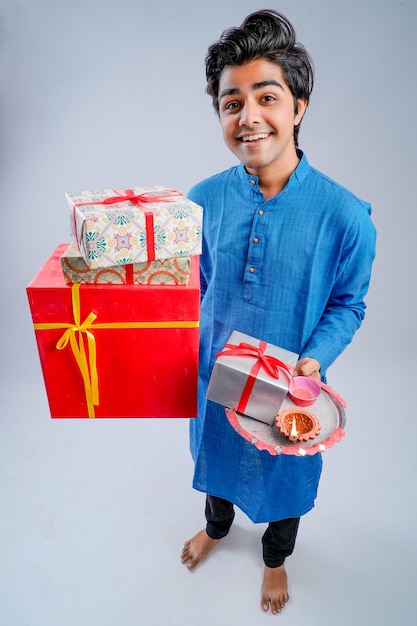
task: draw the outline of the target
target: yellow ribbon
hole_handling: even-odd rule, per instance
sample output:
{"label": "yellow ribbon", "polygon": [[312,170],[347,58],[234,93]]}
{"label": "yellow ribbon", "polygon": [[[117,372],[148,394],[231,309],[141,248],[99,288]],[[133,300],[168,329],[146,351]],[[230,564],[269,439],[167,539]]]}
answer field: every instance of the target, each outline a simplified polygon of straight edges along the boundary
{"label": "yellow ribbon", "polygon": [[[95,411],[94,407],[99,405],[98,376],[96,358],[96,339],[91,329],[112,329],[153,328],[195,328],[199,326],[199,321],[130,322],[114,322],[93,324],[98,315],[91,311],[81,324],[80,320],[80,284],[72,284],[72,304],[74,323],[61,322],[47,323],[34,323],[34,330],[66,329],[56,344],[57,350],[63,350],[70,345],[83,379],[89,419],[95,417]],[[87,351],[85,345],[84,334],[87,341]]]}

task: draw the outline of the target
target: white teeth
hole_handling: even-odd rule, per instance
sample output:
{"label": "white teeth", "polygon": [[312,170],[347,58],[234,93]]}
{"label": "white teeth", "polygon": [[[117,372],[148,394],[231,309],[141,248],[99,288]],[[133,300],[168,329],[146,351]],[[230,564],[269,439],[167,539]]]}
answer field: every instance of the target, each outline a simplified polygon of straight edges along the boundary
{"label": "white teeth", "polygon": [[242,139],[244,142],[248,142],[253,141],[260,139],[264,139],[264,138],[268,137],[269,133],[262,133],[264,134],[260,134],[247,136],[242,137]]}

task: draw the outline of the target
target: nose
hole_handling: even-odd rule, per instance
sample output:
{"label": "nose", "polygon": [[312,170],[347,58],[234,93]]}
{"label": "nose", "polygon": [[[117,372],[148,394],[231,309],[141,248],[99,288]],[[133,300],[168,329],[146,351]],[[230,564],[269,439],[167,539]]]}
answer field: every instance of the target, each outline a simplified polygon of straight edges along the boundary
{"label": "nose", "polygon": [[240,112],[239,125],[251,127],[255,124],[259,123],[260,119],[259,105],[254,101],[250,100],[246,100]]}

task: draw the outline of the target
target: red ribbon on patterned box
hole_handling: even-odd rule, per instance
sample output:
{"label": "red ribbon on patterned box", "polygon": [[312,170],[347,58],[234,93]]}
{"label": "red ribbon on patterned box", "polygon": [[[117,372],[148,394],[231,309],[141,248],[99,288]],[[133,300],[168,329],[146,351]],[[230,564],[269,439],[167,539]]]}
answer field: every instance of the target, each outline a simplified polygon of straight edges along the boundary
{"label": "red ribbon on patterned box", "polygon": [[248,343],[242,342],[238,345],[232,344],[225,344],[224,348],[228,348],[216,354],[216,358],[223,356],[248,356],[256,358],[256,363],[251,368],[237,407],[233,407],[238,413],[244,413],[259,372],[263,368],[272,378],[279,379],[280,375],[280,369],[284,370],[291,377],[291,372],[294,368],[273,356],[265,354],[267,347],[267,342],[260,340],[260,346],[256,347]]}
{"label": "red ribbon on patterned box", "polygon": [[74,225],[74,231],[76,235],[77,243],[79,245],[77,234],[77,228],[75,216],[75,210],[78,206],[95,205],[110,205],[125,202],[130,202],[142,210],[145,216],[145,222],[147,249],[148,261],[155,261],[155,254],[154,223],[154,213],[150,210],[143,208],[146,203],[170,201],[173,197],[184,196],[179,191],[168,189],[163,193],[157,193],[150,191],[135,195],[134,191],[130,189],[123,190],[113,189],[119,195],[106,198],[102,200],[74,203],[73,217]]}

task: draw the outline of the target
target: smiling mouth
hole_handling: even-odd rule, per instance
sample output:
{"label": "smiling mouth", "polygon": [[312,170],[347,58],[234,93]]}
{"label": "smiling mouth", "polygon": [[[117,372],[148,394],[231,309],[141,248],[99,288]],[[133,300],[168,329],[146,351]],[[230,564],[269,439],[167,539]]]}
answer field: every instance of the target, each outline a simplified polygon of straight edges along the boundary
{"label": "smiling mouth", "polygon": [[252,135],[247,135],[240,137],[238,137],[239,140],[245,143],[249,143],[255,141],[264,139],[268,137],[270,133],[261,133]]}

